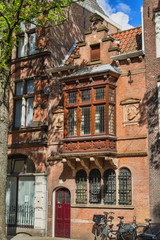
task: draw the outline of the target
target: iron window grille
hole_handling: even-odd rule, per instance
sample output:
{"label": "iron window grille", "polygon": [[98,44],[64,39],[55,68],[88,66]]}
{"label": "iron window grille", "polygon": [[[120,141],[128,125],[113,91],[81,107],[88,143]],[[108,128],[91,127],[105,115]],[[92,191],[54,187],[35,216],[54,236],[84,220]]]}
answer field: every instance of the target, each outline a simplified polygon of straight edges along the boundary
{"label": "iron window grille", "polygon": [[97,204],[101,202],[101,175],[99,170],[98,169],[94,169],[90,172],[89,181],[90,190],[89,193],[89,202],[93,204]]}
{"label": "iron window grille", "polygon": [[85,171],[83,170],[79,170],[76,175],[76,203],[79,204],[86,204],[87,202],[87,175]]}
{"label": "iron window grille", "polygon": [[116,203],[116,175],[114,170],[113,169],[109,169],[105,171],[104,174],[103,181],[104,179],[104,187],[103,192],[104,204],[113,205],[117,204]]}
{"label": "iron window grille", "polygon": [[131,179],[131,172],[126,168],[122,168],[121,170],[120,168],[119,179],[119,204],[122,205],[131,205],[132,203],[132,196]]}

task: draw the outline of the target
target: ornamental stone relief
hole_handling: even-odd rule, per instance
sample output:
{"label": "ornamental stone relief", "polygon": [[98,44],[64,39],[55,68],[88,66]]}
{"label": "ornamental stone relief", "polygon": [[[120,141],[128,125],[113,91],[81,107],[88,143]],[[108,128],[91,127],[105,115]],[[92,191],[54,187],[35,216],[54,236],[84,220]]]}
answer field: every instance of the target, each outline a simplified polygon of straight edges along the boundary
{"label": "ornamental stone relief", "polygon": [[63,131],[64,125],[63,127],[64,119],[64,115],[63,108],[60,107],[56,109],[57,110],[53,112],[53,118],[55,129],[55,131]]}
{"label": "ornamental stone relief", "polygon": [[127,125],[138,124],[140,115],[139,111],[139,107],[140,99],[132,98],[128,98],[130,99],[127,99],[123,101],[121,101],[121,105],[123,105],[123,122],[124,126]]}

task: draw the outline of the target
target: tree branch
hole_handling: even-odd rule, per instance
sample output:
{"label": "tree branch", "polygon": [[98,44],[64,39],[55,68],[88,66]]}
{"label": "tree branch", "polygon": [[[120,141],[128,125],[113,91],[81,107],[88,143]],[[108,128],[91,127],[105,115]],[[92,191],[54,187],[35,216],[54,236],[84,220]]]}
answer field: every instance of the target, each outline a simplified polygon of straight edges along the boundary
{"label": "tree branch", "polygon": [[4,18],[9,28],[9,30],[11,30],[10,25],[7,18],[6,18],[2,12],[0,12],[0,16]]}

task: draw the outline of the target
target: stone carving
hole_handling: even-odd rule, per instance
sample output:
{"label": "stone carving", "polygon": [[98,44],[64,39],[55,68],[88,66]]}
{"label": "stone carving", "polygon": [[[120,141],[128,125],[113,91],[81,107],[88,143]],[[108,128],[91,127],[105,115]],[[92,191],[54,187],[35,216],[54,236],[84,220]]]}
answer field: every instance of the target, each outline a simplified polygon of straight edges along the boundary
{"label": "stone carving", "polygon": [[57,110],[53,112],[54,116],[53,119],[54,117],[55,129],[57,131],[63,130],[63,128],[64,118],[63,120],[64,116],[64,114],[63,109],[59,107],[60,108],[55,109]]}
{"label": "stone carving", "polygon": [[123,122],[124,126],[127,125],[138,124],[139,120],[139,107],[140,99],[132,98],[128,98],[130,99],[127,99],[123,101],[121,101],[121,105],[125,105],[123,107]]}
{"label": "stone carving", "polygon": [[91,148],[91,142],[87,141],[83,141],[85,142],[80,142],[79,145],[80,150],[86,150]]}
{"label": "stone carving", "polygon": [[69,142],[71,143],[66,143],[65,146],[65,150],[68,151],[73,151],[77,149],[77,143],[75,143]]}
{"label": "stone carving", "polygon": [[106,143],[104,139],[104,141],[98,140],[99,141],[94,141],[93,143],[93,147],[97,149],[102,149],[106,148]]}

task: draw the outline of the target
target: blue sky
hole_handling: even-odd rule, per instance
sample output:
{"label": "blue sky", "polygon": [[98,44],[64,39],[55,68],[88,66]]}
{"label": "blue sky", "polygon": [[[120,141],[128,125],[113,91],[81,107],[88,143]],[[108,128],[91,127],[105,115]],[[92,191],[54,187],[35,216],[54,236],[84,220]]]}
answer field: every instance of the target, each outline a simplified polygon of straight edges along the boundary
{"label": "blue sky", "polygon": [[141,7],[143,4],[143,0],[97,0],[97,1],[99,4],[107,13],[112,20],[120,24],[121,25],[123,30],[133,27],[137,27],[137,26],[141,25]]}

